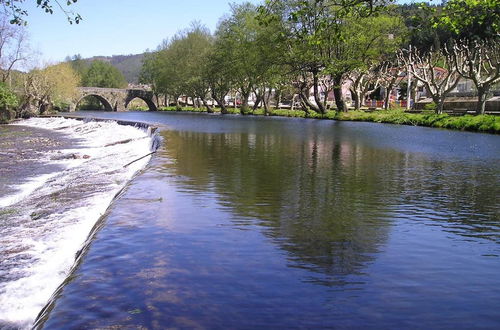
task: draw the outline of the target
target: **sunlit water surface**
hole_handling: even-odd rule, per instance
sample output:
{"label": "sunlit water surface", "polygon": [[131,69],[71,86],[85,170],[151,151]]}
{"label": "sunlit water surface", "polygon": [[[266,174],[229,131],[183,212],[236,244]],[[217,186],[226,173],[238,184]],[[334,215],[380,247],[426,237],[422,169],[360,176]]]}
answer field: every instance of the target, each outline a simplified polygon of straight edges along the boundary
{"label": "sunlit water surface", "polygon": [[403,126],[276,118],[135,112],[129,113],[82,113],[78,115],[138,120],[162,125],[163,145],[147,171],[138,177],[114,205],[83,259],[38,324],[47,328],[239,328],[392,328],[462,328],[500,328],[500,215],[500,136]]}

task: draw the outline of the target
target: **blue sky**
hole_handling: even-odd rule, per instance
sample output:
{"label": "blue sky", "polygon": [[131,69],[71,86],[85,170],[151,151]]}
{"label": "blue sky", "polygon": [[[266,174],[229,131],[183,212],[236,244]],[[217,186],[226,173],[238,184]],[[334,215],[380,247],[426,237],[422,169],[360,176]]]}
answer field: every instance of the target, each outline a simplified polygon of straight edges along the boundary
{"label": "blue sky", "polygon": [[[80,54],[84,57],[103,55],[135,54],[143,52],[147,49],[154,49],[164,39],[189,26],[192,21],[199,20],[213,32],[219,19],[230,11],[229,3],[241,3],[245,0],[96,0],[80,0],[75,4],[69,7],[83,17],[83,21],[78,25],[69,25],[65,18],[63,13],[58,10],[52,15],[45,14],[41,10],[36,8],[35,1],[24,2],[29,12],[28,21],[28,28],[32,47],[41,53],[41,59],[45,62],[54,62],[63,60],[68,55]],[[253,0],[254,3],[260,3],[260,0]],[[409,0],[401,0],[402,3]],[[60,1],[65,4],[65,0]]]}
{"label": "blue sky", "polygon": [[[147,48],[155,49],[162,40],[189,26],[192,21],[199,20],[214,32],[218,19],[230,11],[229,0],[223,0],[141,0],[80,0],[75,4],[68,7],[83,16],[83,21],[77,25],[69,25],[63,13],[58,10],[52,15],[45,14],[33,4],[25,3],[29,11],[28,22],[28,29],[30,36],[30,42],[33,48],[41,52],[42,57],[47,61],[61,61],[68,55],[80,54],[84,57],[90,57],[96,55],[134,54],[144,52]],[[242,3],[244,0],[233,0],[234,3]]]}

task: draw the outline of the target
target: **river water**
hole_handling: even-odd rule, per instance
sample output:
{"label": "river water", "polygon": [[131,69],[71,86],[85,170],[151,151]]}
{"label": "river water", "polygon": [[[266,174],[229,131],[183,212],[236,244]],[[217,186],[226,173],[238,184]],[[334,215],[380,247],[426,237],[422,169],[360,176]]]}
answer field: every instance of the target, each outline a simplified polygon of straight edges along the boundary
{"label": "river water", "polygon": [[72,119],[50,118],[24,120],[14,125],[0,126],[0,328],[29,328],[40,311],[69,273],[77,255],[94,225],[105,211],[115,196],[149,159],[144,159],[125,168],[122,166],[150,152],[151,139],[146,131],[132,127],[119,125],[114,122],[86,122]]}
{"label": "river water", "polygon": [[98,229],[74,269],[39,318],[35,326],[48,329],[71,328],[195,328],[199,329],[230,328],[243,329],[266,328],[383,328],[498,329],[500,325],[500,202],[500,136],[403,126],[296,119],[173,113],[85,113],[75,114],[148,122],[159,126],[163,144],[144,172],[135,178],[98,223]]}

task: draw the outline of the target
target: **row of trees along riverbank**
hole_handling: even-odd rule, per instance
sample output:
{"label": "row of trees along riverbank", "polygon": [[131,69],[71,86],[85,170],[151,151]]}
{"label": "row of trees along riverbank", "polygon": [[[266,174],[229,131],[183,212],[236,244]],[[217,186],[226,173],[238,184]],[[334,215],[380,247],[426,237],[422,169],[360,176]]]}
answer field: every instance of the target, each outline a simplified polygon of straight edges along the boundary
{"label": "row of trees along riverbank", "polygon": [[[195,100],[195,106],[204,106],[209,113],[214,111],[209,100],[215,100],[223,114],[228,112],[228,94],[236,102],[241,101],[241,114],[249,111],[248,99],[251,94],[255,95],[254,109],[260,106],[269,114],[271,97],[276,105],[282,100],[296,100],[304,112],[325,114],[329,106],[327,97],[333,93],[336,109],[343,112],[348,111],[342,88],[349,87],[356,111],[362,107],[366,96],[383,89],[389,91],[399,86],[404,99],[407,92],[413,93],[418,86],[423,86],[435,104],[435,113],[440,114],[447,96],[454,90],[460,80],[470,80],[474,84],[477,95],[477,114],[484,114],[486,101],[492,89],[500,80],[500,11],[497,0],[450,0],[444,5],[415,4],[407,5],[395,5],[390,1],[362,1],[318,0],[313,1],[295,0],[272,0],[258,6],[248,3],[231,5],[231,13],[222,18],[214,34],[197,22],[160,45],[156,51],[146,54],[140,81],[151,85],[159,100],[169,103],[177,102],[181,96]],[[385,93],[385,107],[389,106],[389,93]]]}

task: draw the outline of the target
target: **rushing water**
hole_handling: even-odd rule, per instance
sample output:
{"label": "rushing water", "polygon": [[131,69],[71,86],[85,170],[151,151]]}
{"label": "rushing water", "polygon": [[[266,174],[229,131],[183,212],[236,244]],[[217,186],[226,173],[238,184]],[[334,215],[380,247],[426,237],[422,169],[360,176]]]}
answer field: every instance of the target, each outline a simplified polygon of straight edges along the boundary
{"label": "rushing water", "polygon": [[164,143],[146,170],[134,180],[99,223],[100,228],[74,271],[44,311],[36,326],[49,329],[60,328],[230,328],[240,329],[263,328],[409,328],[498,329],[500,325],[500,234],[500,136],[414,127],[295,119],[189,114],[132,112],[128,113],[83,113],[78,115],[146,121],[160,125]]}
{"label": "rushing water", "polygon": [[23,120],[15,125],[0,126],[0,328],[21,328],[30,327],[39,312],[68,274],[75,260],[75,255],[82,246],[94,225],[107,208],[114,197],[140,168],[144,167],[148,159],[141,160],[125,168],[123,166],[149,152],[151,141],[146,131],[128,126],[122,126],[112,122],[88,122],[55,118]]}

